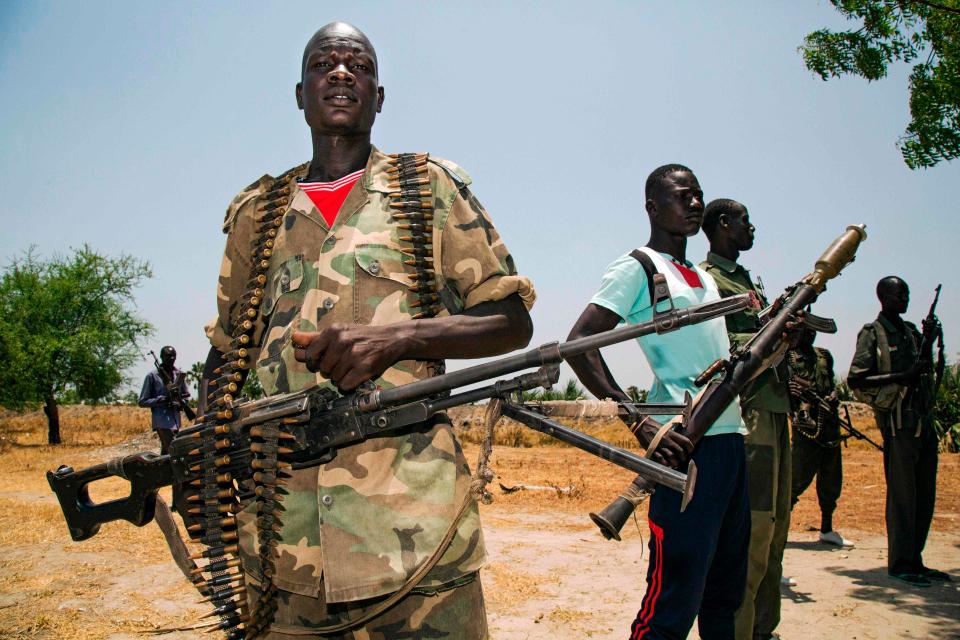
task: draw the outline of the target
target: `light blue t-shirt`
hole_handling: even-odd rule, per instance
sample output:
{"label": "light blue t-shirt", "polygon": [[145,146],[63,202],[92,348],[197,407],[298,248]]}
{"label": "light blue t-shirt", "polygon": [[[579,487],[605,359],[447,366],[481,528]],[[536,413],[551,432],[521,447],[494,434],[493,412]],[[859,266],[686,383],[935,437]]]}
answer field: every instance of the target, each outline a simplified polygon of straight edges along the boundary
{"label": "light blue t-shirt", "polygon": [[[719,317],[663,334],[651,334],[637,339],[655,376],[648,402],[683,403],[685,391],[695,397],[702,390],[694,385],[695,378],[718,359],[730,357],[730,345],[724,319]],[[652,320],[653,316],[646,274],[639,261],[628,254],[619,258],[610,265],[603,277],[600,288],[590,302],[614,312],[629,324],[637,324]],[[684,265],[698,275],[703,287],[694,287],[689,284],[670,256],[642,247],[659,271],[666,277],[673,303],[678,309],[721,299],[715,283],[709,274],[692,264]],[[731,433],[746,434],[737,398],[723,413],[704,435],[709,436]],[[661,303],[661,311],[670,307],[667,303]]]}

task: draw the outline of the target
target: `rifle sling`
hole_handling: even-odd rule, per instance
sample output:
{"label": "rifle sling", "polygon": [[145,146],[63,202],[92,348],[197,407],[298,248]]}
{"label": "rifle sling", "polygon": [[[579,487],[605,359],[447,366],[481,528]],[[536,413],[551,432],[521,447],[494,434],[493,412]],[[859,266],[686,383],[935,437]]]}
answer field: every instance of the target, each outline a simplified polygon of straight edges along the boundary
{"label": "rifle sling", "polygon": [[194,578],[192,571],[198,566],[189,557],[189,551],[180,534],[169,507],[163,498],[157,496],[154,518],[162,533],[173,558],[179,568],[186,578],[192,582]]}

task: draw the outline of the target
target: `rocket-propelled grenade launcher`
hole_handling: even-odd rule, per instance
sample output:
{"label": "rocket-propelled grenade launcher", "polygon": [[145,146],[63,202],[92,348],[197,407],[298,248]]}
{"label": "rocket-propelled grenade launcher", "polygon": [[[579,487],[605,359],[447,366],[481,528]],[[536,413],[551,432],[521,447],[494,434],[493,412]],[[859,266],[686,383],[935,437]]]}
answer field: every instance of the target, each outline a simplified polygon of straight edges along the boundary
{"label": "rocket-propelled grenade launcher", "polygon": [[[825,290],[827,282],[834,278],[854,259],[858,246],[867,237],[864,225],[850,225],[846,231],[832,242],[816,262],[813,271],[789,288],[767,309],[761,312],[762,327],[748,342],[733,350],[729,359],[717,361],[698,377],[696,385],[704,388],[681,423],[681,432],[696,444],[735,398],[763,371],[779,362],[789,346],[784,338],[788,323],[802,316],[801,312]],[[619,539],[619,531],[638,504],[637,496],[651,493],[655,487],[646,477],[638,476],[626,490],[601,512],[591,513],[591,517],[608,539]],[[816,329],[823,325],[833,325],[832,321],[818,320],[814,323],[806,323],[808,327]]]}

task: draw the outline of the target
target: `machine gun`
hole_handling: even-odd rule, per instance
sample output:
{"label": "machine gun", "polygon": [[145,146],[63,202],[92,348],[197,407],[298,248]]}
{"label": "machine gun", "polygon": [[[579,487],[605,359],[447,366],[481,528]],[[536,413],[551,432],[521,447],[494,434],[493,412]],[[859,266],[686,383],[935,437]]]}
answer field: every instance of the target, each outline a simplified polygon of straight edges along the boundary
{"label": "machine gun", "polygon": [[[844,233],[833,241],[816,263],[813,271],[785,291],[763,316],[764,325],[748,342],[733,350],[729,359],[717,361],[700,374],[695,383],[703,390],[685,413],[679,425],[681,432],[696,445],[715,421],[748,384],[765,370],[779,362],[789,346],[784,336],[789,324],[794,322],[804,308],[815,301],[825,289],[827,282],[837,276],[846,265],[853,261],[858,246],[866,238],[865,225],[850,225]],[[645,495],[651,494],[655,486],[639,475],[613,502],[601,511],[589,514],[607,539],[619,539],[619,531]]]}
{"label": "machine gun", "polygon": [[[552,386],[559,377],[559,363],[565,358],[652,333],[671,331],[747,308],[750,298],[745,295],[663,313],[650,322],[621,328],[563,343],[550,343],[519,354],[389,389],[365,389],[343,397],[320,386],[254,401],[235,400],[228,394],[218,395],[212,408],[172,441],[169,455],[137,453],[78,471],[66,465],[47,473],[48,482],[57,496],[73,540],[85,540],[96,534],[103,523],[123,519],[141,527],[155,517],[158,489],[173,484],[174,503],[193,539],[210,547],[198,556],[211,560],[196,571],[195,584],[216,605],[220,628],[230,639],[254,637],[269,625],[276,604],[271,580],[279,531],[285,471],[330,462],[339,448],[377,436],[401,433],[454,406],[492,398],[507,411],[522,401],[521,391]],[[634,471],[653,484],[662,484],[691,497],[696,474],[685,474],[561,425],[527,420],[528,425],[587,452]],[[261,573],[257,577],[264,594],[253,609],[247,610],[242,595],[243,573],[232,572],[239,564],[237,512],[255,500]],[[130,496],[95,505],[89,497],[89,484],[110,477],[122,477],[130,483]],[[538,370],[474,389],[448,395],[450,391],[532,368]]]}
{"label": "machine gun", "polygon": [[155,367],[165,387],[168,396],[171,400],[171,405],[178,410],[182,410],[186,418],[190,421],[196,420],[196,414],[190,406],[188,402],[183,396],[180,389],[185,379],[185,374],[181,371],[172,380],[169,375],[163,368],[157,358],[156,354],[151,349],[148,353],[152,356]]}

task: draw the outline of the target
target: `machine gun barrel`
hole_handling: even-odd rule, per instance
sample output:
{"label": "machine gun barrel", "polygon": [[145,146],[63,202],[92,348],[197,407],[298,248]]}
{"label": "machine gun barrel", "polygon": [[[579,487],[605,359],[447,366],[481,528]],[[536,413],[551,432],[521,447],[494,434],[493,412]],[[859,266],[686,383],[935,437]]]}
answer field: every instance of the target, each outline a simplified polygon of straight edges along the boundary
{"label": "machine gun barrel", "polygon": [[635,325],[622,327],[562,343],[549,343],[522,353],[390,389],[374,391],[358,399],[361,411],[372,411],[490,379],[525,369],[556,364],[570,357],[627,340],[655,333],[663,333],[739,311],[749,306],[749,296],[744,294],[717,301],[675,310],[661,314],[656,319]]}

